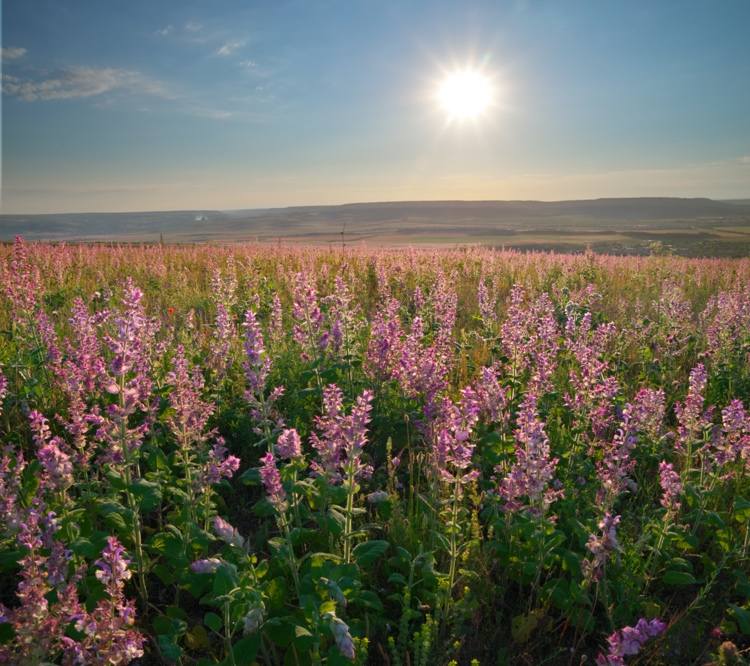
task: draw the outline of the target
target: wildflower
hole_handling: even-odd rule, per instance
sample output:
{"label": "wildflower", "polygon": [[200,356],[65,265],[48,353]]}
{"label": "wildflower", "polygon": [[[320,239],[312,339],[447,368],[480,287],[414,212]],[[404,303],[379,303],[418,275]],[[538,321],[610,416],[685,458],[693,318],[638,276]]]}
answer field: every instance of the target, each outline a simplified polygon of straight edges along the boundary
{"label": "wildflower", "polygon": [[2,370],[2,366],[0,366],[0,415],[2,415],[3,407],[3,402],[7,394],[8,390],[8,381]]}
{"label": "wildflower", "polygon": [[[329,336],[331,344],[331,348],[334,353],[342,353],[352,355],[355,351],[354,346],[364,322],[360,316],[350,288],[341,276],[337,274],[334,284],[334,292],[324,300],[330,307],[328,316],[331,323]],[[324,349],[327,345],[321,345]]]}
{"label": "wildflower", "polygon": [[206,485],[213,485],[219,483],[222,478],[230,479],[239,468],[240,462],[239,458],[229,454],[223,437],[217,437],[211,450],[208,455],[208,459],[201,476],[202,483]]}
{"label": "wildflower", "polygon": [[252,607],[246,614],[243,621],[243,635],[250,635],[256,633],[264,621],[265,615],[265,607],[262,601],[260,605]]}
{"label": "wildflower", "polygon": [[478,477],[478,470],[465,471],[470,468],[475,445],[471,438],[472,432],[479,418],[480,408],[476,393],[470,386],[462,389],[462,397],[458,404],[454,404],[450,399],[444,398],[440,406],[439,414],[431,425],[433,444],[433,464],[444,480],[451,482],[458,480],[462,485]]}
{"label": "wildflower", "polygon": [[121,590],[125,581],[131,579],[131,573],[128,568],[129,562],[124,556],[125,550],[116,537],[107,537],[107,544],[102,552],[100,559],[96,561],[96,565],[99,569],[96,573],[96,577],[110,590]]}
{"label": "wildflower", "polygon": [[662,389],[641,388],[628,407],[630,422],[634,430],[642,433],[654,440],[658,439],[662,431],[665,412],[665,395]]}
{"label": "wildflower", "polygon": [[179,345],[174,356],[172,369],[167,375],[166,380],[171,386],[169,401],[172,411],[169,416],[167,422],[173,432],[177,437],[183,450],[191,445],[205,441],[206,436],[204,432],[209,419],[214,410],[213,406],[201,399],[201,394],[204,388],[204,380],[199,368],[195,367],[190,370],[183,345]]}
{"label": "wildflower", "polygon": [[9,270],[5,275],[4,284],[5,294],[11,304],[11,312],[18,323],[25,324],[24,320],[31,316],[37,306],[37,299],[43,292],[40,273],[38,267],[32,263],[25,242],[21,236],[16,236],[14,241]]}
{"label": "wildflower", "polygon": [[593,554],[593,559],[587,559],[582,562],[582,568],[586,577],[591,580],[597,581],[601,579],[604,568],[612,553],[617,552],[620,548],[617,536],[617,526],[620,522],[620,515],[615,516],[607,511],[598,525],[601,535],[590,534],[586,547]]}
{"label": "wildflower", "polygon": [[276,448],[277,454],[282,458],[292,459],[301,456],[301,440],[297,430],[293,429],[284,429],[277,439]]}
{"label": "wildflower", "polygon": [[591,429],[595,437],[603,436],[613,421],[612,402],[619,390],[619,384],[613,376],[608,375],[610,365],[604,358],[606,350],[616,331],[613,323],[603,324],[593,330],[591,312],[586,312],[578,324],[572,314],[567,317],[565,346],[573,353],[579,367],[571,369],[569,379],[572,391],[564,396],[565,403],[575,414],[581,426]]}
{"label": "wildflower", "polygon": [[480,316],[485,327],[490,328],[496,321],[497,317],[495,310],[496,295],[494,293],[491,295],[484,278],[480,278],[478,285],[477,294],[478,305]]}
{"label": "wildflower", "polygon": [[326,615],[329,622],[329,626],[333,635],[337,647],[340,653],[346,658],[352,661],[356,658],[356,651],[351,634],[350,634],[348,625],[342,620],[331,613],[327,613]]}
{"label": "wildflower", "polygon": [[731,362],[733,356],[741,351],[744,338],[750,326],[750,290],[745,286],[728,291],[721,291],[711,298],[701,316],[701,320],[705,324],[706,336],[706,356],[719,364],[726,364]]}
{"label": "wildflower", "polygon": [[403,333],[399,317],[400,302],[396,299],[389,297],[380,304],[373,317],[370,327],[370,339],[368,345],[366,360],[366,366],[371,375],[382,381],[393,374],[397,365],[401,350],[401,338]]}
{"label": "wildflower", "polygon": [[227,309],[223,303],[218,303],[217,306],[214,329],[212,336],[212,344],[208,363],[212,369],[216,372],[219,379],[222,379],[226,374],[231,362],[230,356],[233,342],[236,333],[234,324],[230,315]]}
{"label": "wildflower", "polygon": [[215,558],[207,558],[192,562],[190,567],[193,572],[197,574],[204,574],[215,573],[222,563],[221,559]]}
{"label": "wildflower", "polygon": [[244,539],[239,533],[237,529],[219,516],[215,516],[213,522],[213,529],[215,534],[222,540],[231,546],[242,548],[244,544]]}
{"label": "wildflower", "polygon": [[381,490],[367,494],[366,498],[368,503],[373,504],[378,504],[388,500],[389,496],[388,492]]}
{"label": "wildflower", "polygon": [[320,433],[311,435],[312,446],[318,452],[318,460],[311,465],[316,473],[328,475],[333,481],[340,481],[344,472],[350,469],[356,476],[366,468],[361,462],[361,456],[367,441],[367,428],[372,407],[373,393],[366,389],[356,400],[349,415],[344,415],[343,404],[343,392],[335,385],[331,384],[323,389],[323,415],[316,417],[316,425]]}
{"label": "wildflower", "polygon": [[665,631],[667,625],[658,619],[647,620],[640,618],[634,627],[627,626],[611,634],[607,640],[609,646],[607,654],[599,654],[596,661],[598,666],[622,666],[626,663],[624,657],[637,655],[647,641],[660,635]]}
{"label": "wildflower", "polygon": [[61,490],[70,486],[73,482],[73,466],[69,455],[61,449],[62,440],[58,437],[54,437],[37,451],[37,456],[45,472],[48,484],[51,488]]}
{"label": "wildflower", "polygon": [[549,505],[563,495],[563,490],[556,490],[550,486],[558,462],[558,458],[550,458],[550,446],[543,422],[539,417],[537,411],[537,397],[532,394],[527,394],[520,408],[515,434],[517,443],[516,448],[516,459],[509,473],[500,483],[499,494],[505,501],[506,510],[518,510],[524,507],[523,497],[527,499],[528,507],[532,512],[544,514]]}
{"label": "wildflower", "polygon": [[716,463],[721,466],[734,462],[739,458],[743,460],[750,466],[750,420],[741,400],[737,399],[731,401],[729,405],[722,410],[722,421],[721,436],[716,444],[716,449],[714,456]]}
{"label": "wildflower", "polygon": [[505,424],[509,416],[507,412],[509,391],[499,383],[497,367],[483,367],[480,372],[480,376],[473,388],[479,408],[479,416],[487,422]]}
{"label": "wildflower", "polygon": [[261,459],[263,465],[260,470],[261,479],[269,499],[274,506],[278,508],[282,506],[286,496],[281,481],[280,475],[275,462],[275,458],[272,452],[268,451]]}
{"label": "wildflower", "polygon": [[675,411],[678,422],[678,435],[675,446],[681,451],[689,441],[701,440],[704,430],[710,426],[710,411],[704,411],[704,394],[707,384],[707,373],[705,367],[702,363],[695,366],[690,373],[688,393],[684,402],[675,404]]}
{"label": "wildflower", "polygon": [[681,504],[679,500],[682,493],[682,483],[679,476],[674,470],[673,465],[662,460],[659,465],[660,483],[663,492],[660,504],[671,512],[676,513],[680,508]]}
{"label": "wildflower", "polygon": [[295,279],[292,314],[294,321],[293,338],[303,349],[302,356],[304,360],[311,361],[317,354],[318,350],[324,350],[326,345],[326,339],[323,328],[323,316],[318,303],[318,297],[313,278],[308,273],[298,272]]}

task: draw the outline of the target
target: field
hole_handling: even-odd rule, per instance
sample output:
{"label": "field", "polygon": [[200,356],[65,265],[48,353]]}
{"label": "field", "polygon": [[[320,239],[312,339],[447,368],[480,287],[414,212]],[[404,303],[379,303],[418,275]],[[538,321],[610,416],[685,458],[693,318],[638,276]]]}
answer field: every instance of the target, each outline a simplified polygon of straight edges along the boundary
{"label": "field", "polygon": [[367,246],[371,247],[422,246],[474,246],[544,251],[582,252],[589,248],[595,252],[625,255],[647,255],[658,251],[693,257],[716,256],[741,257],[750,255],[750,202],[741,200],[726,202],[703,199],[655,198],[629,198],[550,202],[528,201],[458,201],[367,203],[332,206],[312,206],[260,210],[58,214],[54,215],[0,215],[0,240],[11,241],[17,233],[31,240],[68,241],[105,241],[193,243],[251,241],[268,243]]}
{"label": "field", "polygon": [[[544,664],[744,664],[750,642],[750,260],[528,253],[487,248],[403,249],[251,243],[224,246],[42,244],[19,240],[0,251],[0,663],[243,665],[384,664],[390,666]],[[731,238],[747,229],[724,221],[710,232]]]}

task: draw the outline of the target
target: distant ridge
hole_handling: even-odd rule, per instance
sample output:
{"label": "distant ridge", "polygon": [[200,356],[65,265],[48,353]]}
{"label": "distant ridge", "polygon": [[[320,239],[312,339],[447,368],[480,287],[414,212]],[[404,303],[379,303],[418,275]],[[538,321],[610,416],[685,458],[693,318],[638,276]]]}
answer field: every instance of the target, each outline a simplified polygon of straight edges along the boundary
{"label": "distant ridge", "polygon": [[[607,251],[642,252],[651,240],[683,239],[684,243],[703,241],[700,251],[710,254],[728,252],[745,253],[745,232],[750,233],[750,201],[720,201],[707,198],[641,197],[551,201],[510,200],[506,201],[388,201],[262,209],[108,213],[73,213],[34,215],[0,215],[0,240],[11,240],[17,233],[31,240],[76,241],[158,241],[162,236],[169,242],[225,242],[255,240],[324,243],[342,242],[357,242],[392,245],[407,244],[474,244],[545,248],[561,246],[574,249],[605,242]],[[718,247],[722,242],[728,245],[720,252]]]}

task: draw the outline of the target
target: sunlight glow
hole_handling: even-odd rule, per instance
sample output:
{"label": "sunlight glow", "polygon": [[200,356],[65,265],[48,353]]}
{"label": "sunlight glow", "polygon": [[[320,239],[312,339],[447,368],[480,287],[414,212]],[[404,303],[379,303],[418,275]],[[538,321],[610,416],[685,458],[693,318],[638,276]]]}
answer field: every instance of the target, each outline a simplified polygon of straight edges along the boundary
{"label": "sunlight glow", "polygon": [[450,121],[476,120],[485,113],[493,104],[495,93],[494,87],[489,77],[475,69],[466,68],[448,72],[438,86],[436,93],[436,101]]}

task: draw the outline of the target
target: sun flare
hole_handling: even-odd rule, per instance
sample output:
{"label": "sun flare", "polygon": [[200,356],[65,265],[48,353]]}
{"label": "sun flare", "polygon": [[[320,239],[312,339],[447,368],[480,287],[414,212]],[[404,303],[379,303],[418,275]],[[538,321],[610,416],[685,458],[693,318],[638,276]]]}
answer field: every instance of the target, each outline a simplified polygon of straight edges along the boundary
{"label": "sun flare", "polygon": [[493,103],[495,93],[493,84],[490,78],[478,70],[467,68],[448,72],[438,86],[436,94],[437,103],[450,121],[457,121],[474,120],[486,113]]}

